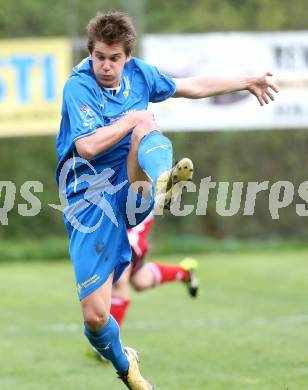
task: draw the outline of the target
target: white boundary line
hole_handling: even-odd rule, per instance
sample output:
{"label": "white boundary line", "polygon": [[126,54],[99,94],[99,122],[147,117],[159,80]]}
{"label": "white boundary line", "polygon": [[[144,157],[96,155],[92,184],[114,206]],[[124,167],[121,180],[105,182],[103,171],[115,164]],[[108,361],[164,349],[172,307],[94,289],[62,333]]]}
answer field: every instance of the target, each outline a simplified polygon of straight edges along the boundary
{"label": "white boundary line", "polygon": [[[249,320],[242,318],[225,319],[221,318],[209,318],[173,321],[172,320],[156,321],[129,321],[123,326],[127,329],[146,330],[156,330],[178,328],[194,328],[246,326],[250,326],[293,325],[308,324],[308,314],[296,314],[288,316],[274,318],[270,318],[265,316],[259,316]],[[54,323],[52,324],[43,324],[31,327],[31,331],[42,333],[78,333],[82,332],[83,327],[82,323]],[[24,333],[28,330],[26,325],[19,326],[15,325],[3,326],[0,325],[0,332],[13,334],[18,333]]]}

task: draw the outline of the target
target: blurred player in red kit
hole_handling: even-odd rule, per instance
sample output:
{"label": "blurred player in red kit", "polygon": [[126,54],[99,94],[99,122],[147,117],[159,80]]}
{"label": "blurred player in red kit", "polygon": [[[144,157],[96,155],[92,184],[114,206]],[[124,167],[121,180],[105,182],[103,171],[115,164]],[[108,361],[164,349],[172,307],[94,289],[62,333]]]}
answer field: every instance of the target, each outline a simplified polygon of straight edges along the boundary
{"label": "blurred player in red kit", "polygon": [[124,273],[117,283],[113,286],[111,312],[121,327],[127,309],[130,303],[129,284],[137,291],[141,292],[147,289],[156,287],[163,284],[175,281],[182,282],[187,286],[189,294],[193,297],[196,297],[198,292],[198,281],[196,276],[197,264],[197,260],[190,258],[185,258],[178,264],[169,264],[158,262],[144,262],[149,250],[148,236],[152,227],[154,219],[151,213],[142,223],[135,227],[128,230],[128,236],[132,251],[132,264]]}

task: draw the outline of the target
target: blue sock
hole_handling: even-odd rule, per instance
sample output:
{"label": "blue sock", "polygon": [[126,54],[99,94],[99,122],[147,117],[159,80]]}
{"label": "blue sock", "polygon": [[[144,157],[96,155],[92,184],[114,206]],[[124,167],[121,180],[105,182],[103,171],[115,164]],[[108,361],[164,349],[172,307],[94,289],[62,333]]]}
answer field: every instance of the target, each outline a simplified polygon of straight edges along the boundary
{"label": "blue sock", "polygon": [[142,169],[151,179],[154,185],[155,185],[157,179],[162,173],[171,169],[172,167],[172,146],[171,141],[160,132],[158,131],[152,131],[145,136],[141,141],[139,147],[138,154],[138,158],[139,164]]}
{"label": "blue sock", "polygon": [[113,316],[110,315],[109,319],[105,325],[98,331],[94,332],[89,329],[85,323],[84,333],[93,347],[99,352],[102,356],[111,361],[117,372],[122,373],[127,371],[129,366],[128,358],[124,350],[121,342],[120,337],[119,327]]}

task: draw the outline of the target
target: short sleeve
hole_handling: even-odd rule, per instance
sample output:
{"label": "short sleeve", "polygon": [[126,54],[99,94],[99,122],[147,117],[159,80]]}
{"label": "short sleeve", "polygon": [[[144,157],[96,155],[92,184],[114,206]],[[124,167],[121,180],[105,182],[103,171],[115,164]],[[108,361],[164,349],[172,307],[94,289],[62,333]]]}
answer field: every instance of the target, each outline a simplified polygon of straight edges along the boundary
{"label": "short sleeve", "polygon": [[175,83],[172,78],[168,76],[161,73],[156,67],[149,65],[150,73],[151,77],[150,92],[150,102],[160,102],[165,100],[172,96],[176,92],[176,87]]}
{"label": "short sleeve", "polygon": [[64,89],[64,96],[63,96],[68,118],[69,119],[70,137],[73,142],[80,138],[91,134],[95,132],[97,128],[104,126],[99,101],[99,97],[95,88],[87,85],[85,81],[72,77],[67,83]]}
{"label": "short sleeve", "polygon": [[145,78],[149,92],[149,101],[154,103],[163,101],[167,99],[173,95],[176,90],[176,86],[174,80],[170,77],[160,72],[155,66],[148,64],[142,60],[136,58],[135,60],[139,68],[142,72]]}

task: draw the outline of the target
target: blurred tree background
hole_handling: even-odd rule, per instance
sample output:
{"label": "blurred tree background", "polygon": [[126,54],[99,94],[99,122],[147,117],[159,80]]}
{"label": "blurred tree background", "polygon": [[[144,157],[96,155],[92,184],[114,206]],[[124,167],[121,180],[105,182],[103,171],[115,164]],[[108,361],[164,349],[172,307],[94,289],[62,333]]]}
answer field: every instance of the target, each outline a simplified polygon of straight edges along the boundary
{"label": "blurred tree background", "polygon": [[[83,2],[79,0],[55,0],[51,2],[39,0],[20,0],[17,5],[7,0],[2,0],[0,18],[0,38],[14,38],[52,36],[84,37],[87,21],[99,10],[129,9],[134,6],[138,9],[144,31],[151,33],[184,33],[226,31],[256,31],[299,30],[307,28],[307,0],[301,0],[215,0],[192,0],[188,2],[183,0],[137,0],[125,1],[90,0]],[[297,190],[299,183],[306,181],[308,142],[308,132],[304,130],[281,131],[269,130],[247,132],[241,131],[206,133],[169,133],[174,145],[176,158],[187,154],[196,162],[195,184],[199,185],[201,177],[211,176],[213,181],[259,181],[269,180],[271,184],[279,180],[290,180]],[[48,203],[58,203],[58,195],[53,173],[56,166],[55,137],[37,137],[1,139],[0,148],[1,161],[0,180],[12,180],[18,189],[25,180],[40,180],[44,186],[44,192],[37,195],[42,202],[42,212],[34,218],[19,217],[16,204],[25,202],[17,196],[14,209],[9,213],[9,226],[0,226],[0,238],[39,238],[51,235],[65,236],[61,213],[49,208]],[[303,238],[307,237],[306,219],[298,216],[295,211],[296,198],[289,208],[280,211],[280,220],[272,220],[269,212],[267,191],[257,197],[255,216],[243,216],[243,203],[238,214],[233,217],[220,217],[216,212],[215,207],[217,190],[212,190],[214,195],[210,195],[207,216],[175,218],[166,216],[157,219],[158,228],[155,233],[162,237],[167,231],[172,234],[192,234],[204,236],[259,239],[278,238]],[[196,204],[195,194],[185,198]]]}
{"label": "blurred tree background", "polygon": [[8,0],[2,0],[0,18],[0,38],[6,38],[32,36],[46,36],[69,35],[73,32],[82,36],[85,32],[85,27],[88,21],[98,10],[133,9],[142,9],[144,19],[143,24],[147,32],[168,33],[166,32],[180,33],[226,31],[264,31],[287,30],[302,30],[307,28],[307,0],[295,0],[291,2],[287,0],[195,0],[188,1],[182,0],[89,0],[85,2],[80,0],[54,0],[50,2],[46,0],[19,0],[18,5]]}

